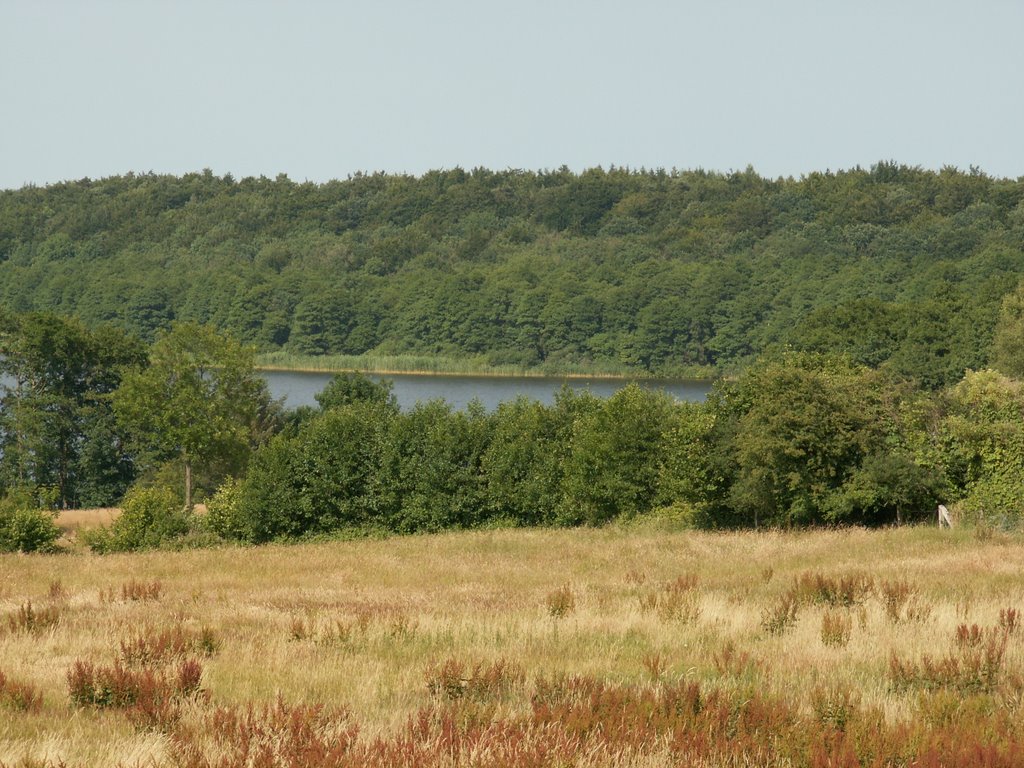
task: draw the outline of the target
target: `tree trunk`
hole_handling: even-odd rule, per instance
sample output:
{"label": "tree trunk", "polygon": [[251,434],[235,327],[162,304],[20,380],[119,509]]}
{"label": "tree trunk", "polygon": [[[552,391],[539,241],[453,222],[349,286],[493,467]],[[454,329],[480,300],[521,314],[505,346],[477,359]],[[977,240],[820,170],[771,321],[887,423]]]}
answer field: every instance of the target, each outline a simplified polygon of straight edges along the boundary
{"label": "tree trunk", "polygon": [[185,507],[186,512],[191,513],[193,508],[192,493],[192,464],[190,459],[186,458],[184,463]]}

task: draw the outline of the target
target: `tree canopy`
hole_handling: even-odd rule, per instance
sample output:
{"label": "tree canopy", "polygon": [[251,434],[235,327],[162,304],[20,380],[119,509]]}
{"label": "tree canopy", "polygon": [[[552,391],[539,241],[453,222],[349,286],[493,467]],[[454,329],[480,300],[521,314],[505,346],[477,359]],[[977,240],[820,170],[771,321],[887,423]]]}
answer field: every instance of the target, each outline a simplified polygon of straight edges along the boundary
{"label": "tree canopy", "polygon": [[0,192],[0,304],[17,311],[46,310],[79,317],[90,329],[111,322],[148,341],[175,321],[210,324],[265,352],[440,355],[550,370],[603,365],[658,374],[737,371],[774,346],[849,354],[857,363],[888,367],[933,389],[953,384],[968,370],[986,366],[1002,302],[1024,276],[1024,183],[951,168],[935,172],[883,161],[867,169],[814,173],[799,179],[765,179],[752,172],[599,169],[532,172],[449,169],[413,176],[374,174],[321,184],[196,173],[183,176],[130,175]]}
{"label": "tree canopy", "polygon": [[119,421],[131,436],[137,449],[152,462],[173,459],[181,464],[184,474],[184,500],[186,509],[192,509],[193,469],[197,465],[209,466],[216,461],[237,472],[244,466],[249,450],[261,437],[260,419],[268,413],[270,400],[265,382],[254,369],[252,351],[211,327],[179,322],[168,332],[160,334],[151,348],[149,366],[127,374],[113,396],[113,405]]}

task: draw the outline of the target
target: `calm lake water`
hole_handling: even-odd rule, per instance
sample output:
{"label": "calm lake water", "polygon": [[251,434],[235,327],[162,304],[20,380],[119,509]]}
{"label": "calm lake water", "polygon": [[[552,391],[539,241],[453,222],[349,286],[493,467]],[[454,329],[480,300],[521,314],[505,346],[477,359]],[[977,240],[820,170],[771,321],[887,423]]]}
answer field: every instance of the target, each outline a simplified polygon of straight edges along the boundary
{"label": "calm lake water", "polygon": [[[457,409],[462,409],[474,398],[479,399],[487,410],[494,410],[502,402],[514,399],[521,395],[550,405],[563,383],[578,391],[588,390],[599,397],[609,397],[629,382],[622,380],[577,378],[503,377],[429,375],[386,375],[368,374],[372,380],[390,379],[399,405],[403,410],[411,408],[417,401],[443,398]],[[334,374],[285,371],[263,371],[271,393],[274,398],[286,397],[285,407],[293,408],[303,405],[316,406],[314,396],[324,388]],[[639,381],[644,388],[664,391],[681,400],[703,401],[711,388],[711,382],[690,380]]]}

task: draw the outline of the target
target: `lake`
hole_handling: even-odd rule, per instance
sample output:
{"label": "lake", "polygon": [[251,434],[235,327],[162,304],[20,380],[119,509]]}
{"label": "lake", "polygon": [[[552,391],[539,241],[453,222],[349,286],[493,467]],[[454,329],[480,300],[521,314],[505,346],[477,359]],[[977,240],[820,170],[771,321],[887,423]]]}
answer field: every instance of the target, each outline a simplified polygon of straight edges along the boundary
{"label": "lake", "polygon": [[[505,377],[397,374],[389,375],[367,374],[373,380],[388,379],[393,382],[393,391],[401,408],[406,411],[418,401],[443,398],[456,409],[463,409],[474,398],[479,399],[487,410],[495,410],[500,403],[522,396],[548,404],[552,403],[558,390],[565,384],[577,391],[587,390],[600,397],[609,397],[630,382],[618,379],[542,377]],[[321,391],[334,375],[329,373],[288,371],[262,371],[274,398],[286,397],[285,407],[293,408],[303,405],[316,406],[314,395]],[[713,382],[698,380],[655,380],[637,382],[643,387],[654,390],[662,390],[681,400],[704,401]]]}

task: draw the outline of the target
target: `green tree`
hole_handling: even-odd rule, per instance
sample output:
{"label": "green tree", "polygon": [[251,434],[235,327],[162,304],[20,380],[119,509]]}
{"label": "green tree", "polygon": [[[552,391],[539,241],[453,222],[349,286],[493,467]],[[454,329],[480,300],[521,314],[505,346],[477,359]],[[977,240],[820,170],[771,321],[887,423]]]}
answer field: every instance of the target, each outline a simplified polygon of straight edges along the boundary
{"label": "green tree", "polygon": [[665,458],[662,464],[658,482],[658,503],[669,506],[682,502],[697,511],[693,523],[702,527],[714,527],[723,523],[721,516],[711,513],[712,508],[719,506],[727,494],[733,476],[727,471],[728,461],[723,465],[722,447],[724,442],[721,430],[716,430],[718,415],[714,400],[702,403],[684,402],[677,405],[666,434]]}
{"label": "green tree", "polygon": [[197,465],[209,465],[217,462],[238,472],[243,468],[251,449],[266,436],[261,418],[268,412],[270,399],[265,382],[254,369],[253,352],[212,327],[189,323],[178,323],[168,332],[161,334],[151,349],[149,367],[126,375],[113,397],[115,412],[137,447],[152,461],[174,459],[182,467],[184,474],[184,503],[187,511],[193,508],[193,474]]}
{"label": "green tree", "polygon": [[322,390],[314,396],[321,409],[325,411],[334,408],[359,402],[369,402],[384,406],[392,410],[397,410],[397,400],[393,392],[393,386],[390,380],[375,382],[360,372],[344,372],[335,375]]}
{"label": "green tree", "polygon": [[0,316],[0,372],[7,377],[0,402],[0,475],[6,487],[23,486],[52,490],[53,501],[64,508],[85,499],[111,504],[129,484],[133,469],[117,435],[112,432],[109,394],[118,386],[124,371],[140,366],[145,358],[143,346],[120,331],[105,326],[92,332],[79,321],[47,313]]}
{"label": "green tree", "polygon": [[381,456],[381,468],[375,480],[374,493],[379,511],[378,520],[390,530],[407,533],[477,525],[485,518],[485,509],[481,468],[481,460],[490,439],[492,421],[479,402],[472,403],[466,411],[453,412],[450,405],[441,399],[418,403],[407,413],[402,413],[389,421]]}
{"label": "green tree", "polygon": [[943,443],[948,454],[949,472],[955,487],[959,488],[965,510],[969,516],[986,522],[1019,525],[1024,518],[1024,397],[1024,383],[991,370],[971,371],[948,393],[947,412],[942,424]]}
{"label": "green tree", "polygon": [[363,401],[337,405],[303,424],[296,435],[279,435],[255,454],[245,478],[238,489],[236,507],[231,519],[223,521],[220,532],[257,543],[279,538],[293,538],[313,533],[326,533],[378,525],[375,481],[379,470],[385,437],[396,411],[379,402]]}
{"label": "green tree", "polygon": [[905,451],[881,451],[866,457],[860,466],[852,470],[842,488],[826,500],[824,510],[826,521],[859,523],[868,525],[901,524],[913,520],[920,520],[933,514],[944,490],[944,479],[941,474],[921,464]]}
{"label": "green tree", "polygon": [[1024,282],[1012,293],[1007,295],[1002,301],[994,336],[990,356],[990,361],[993,368],[1013,378],[1024,380]]}
{"label": "green tree", "polygon": [[733,395],[740,413],[731,437],[736,473],[729,494],[731,508],[747,516],[748,523],[781,526],[819,524],[825,522],[830,497],[840,489],[863,460],[881,443],[883,432],[878,407],[872,393],[878,389],[878,377],[866,369],[851,366],[840,360],[810,356],[789,355],[781,361],[767,362],[745,375]]}
{"label": "green tree", "polygon": [[553,407],[523,397],[501,404],[493,416],[494,425],[490,441],[481,458],[481,469],[485,486],[488,516],[522,525],[553,524],[561,501],[565,462],[568,457],[575,421],[583,414],[598,407],[598,400],[588,393],[579,394],[565,386],[557,395]]}
{"label": "green tree", "polygon": [[594,410],[576,421],[571,442],[571,452],[566,462],[563,498],[559,517],[564,523],[600,525],[618,517],[627,518],[652,510],[656,497],[667,445],[666,436],[671,424],[673,401],[669,395],[644,389],[634,383],[620,390]]}

